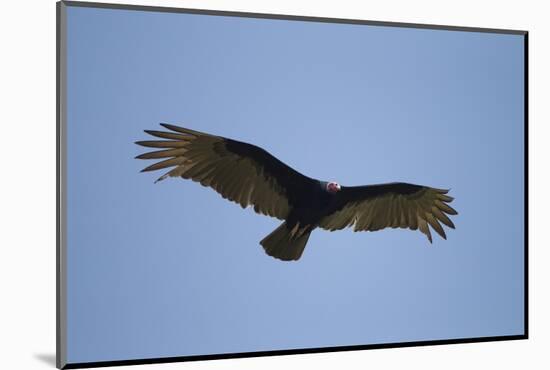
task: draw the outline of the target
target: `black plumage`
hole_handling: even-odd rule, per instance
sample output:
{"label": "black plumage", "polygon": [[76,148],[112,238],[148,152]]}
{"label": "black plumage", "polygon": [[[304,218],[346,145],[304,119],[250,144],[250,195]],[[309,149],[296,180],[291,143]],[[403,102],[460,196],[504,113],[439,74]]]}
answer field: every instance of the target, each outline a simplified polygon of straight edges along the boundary
{"label": "black plumage", "polygon": [[160,124],[170,131],[145,130],[148,134],[166,140],[138,141],[137,144],[159,150],[142,154],[135,158],[162,160],[142,170],[149,171],[171,168],[156,181],[171,177],[180,177],[198,182],[215,190],[225,198],[237,203],[244,208],[252,206],[256,212],[283,220],[282,224],[260,242],[268,255],[283,260],[297,260],[301,257],[311,232],[318,227],[331,231],[353,226],[355,231],[374,231],[389,227],[419,229],[432,242],[430,227],[442,237],[447,238],[441,223],[453,229],[454,225],[447,215],[457,215],[456,211],[448,205],[453,199],[446,190],[405,183],[393,183],[348,187],[307,177],[288,166],[258,146],[169,124]]}

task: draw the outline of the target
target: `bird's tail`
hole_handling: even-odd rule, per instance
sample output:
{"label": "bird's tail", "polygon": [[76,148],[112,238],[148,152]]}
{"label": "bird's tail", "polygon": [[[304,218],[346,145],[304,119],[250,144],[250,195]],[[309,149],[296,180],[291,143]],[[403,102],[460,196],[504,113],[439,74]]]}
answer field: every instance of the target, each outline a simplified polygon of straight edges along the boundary
{"label": "bird's tail", "polygon": [[291,227],[285,222],[268,235],[262,240],[260,242],[267,254],[278,259],[286,261],[297,260],[301,257],[312,230],[309,225],[302,227],[298,224]]}

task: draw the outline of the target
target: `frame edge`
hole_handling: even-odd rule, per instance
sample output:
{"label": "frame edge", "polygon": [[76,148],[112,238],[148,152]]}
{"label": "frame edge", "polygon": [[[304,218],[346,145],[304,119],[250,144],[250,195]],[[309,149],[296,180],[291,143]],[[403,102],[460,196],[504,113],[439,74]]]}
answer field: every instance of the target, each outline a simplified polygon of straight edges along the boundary
{"label": "frame edge", "polygon": [[523,136],[524,144],[524,183],[523,187],[524,201],[524,213],[523,218],[524,226],[523,231],[524,235],[524,249],[523,260],[524,266],[523,270],[524,276],[524,306],[523,311],[524,317],[523,322],[525,338],[529,340],[529,32],[525,32],[523,39],[524,44],[523,49],[524,54],[523,59],[523,75],[524,94],[523,98],[524,122],[524,131]]}
{"label": "frame edge", "polygon": [[431,29],[451,31],[474,32],[504,34],[526,35],[528,31],[526,30],[502,29],[477,27],[469,27],[446,25],[441,25],[418,23],[396,22],[354,19],[350,18],[334,18],[318,16],[308,16],[284,14],[260,13],[238,11],[220,10],[196,8],[183,8],[163,6],[125,4],[113,3],[92,2],[73,0],[64,0],[62,1],[66,6],[105,9],[140,11],[196,14],[205,15],[265,19],[313,22],[333,23],[340,24],[352,24],[376,26],[408,28],[425,29]]}
{"label": "frame edge", "polygon": [[66,5],[63,1],[56,2],[56,368],[63,369],[67,363],[67,355],[66,290],[67,284],[66,267],[66,140],[65,136],[66,130],[66,45],[67,30]]}

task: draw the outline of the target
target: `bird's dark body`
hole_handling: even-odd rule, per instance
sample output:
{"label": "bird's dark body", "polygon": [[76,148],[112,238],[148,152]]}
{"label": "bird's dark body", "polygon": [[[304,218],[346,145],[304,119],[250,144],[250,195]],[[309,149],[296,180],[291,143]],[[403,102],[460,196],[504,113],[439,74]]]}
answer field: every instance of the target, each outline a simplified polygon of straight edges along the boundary
{"label": "bird's dark body", "polygon": [[312,184],[311,188],[305,192],[297,204],[293,204],[293,208],[286,221],[292,228],[297,223],[303,226],[308,225],[311,229],[315,228],[323,217],[329,214],[331,208],[334,208],[334,196],[322,188],[324,182],[315,181],[317,184]]}
{"label": "bird's dark body", "polygon": [[141,154],[137,158],[143,159],[165,159],[142,170],[151,171],[171,167],[175,167],[156,181],[170,177],[180,177],[198,182],[215,190],[225,198],[240,204],[244,209],[251,204],[256,212],[278,218],[284,222],[260,242],[267,254],[282,260],[298,260],[302,254],[311,232],[318,227],[331,231],[338,230],[354,225],[354,230],[376,231],[388,227],[418,229],[432,241],[429,225],[445,239],[445,233],[439,222],[454,229],[454,225],[446,214],[453,215],[458,213],[447,204],[454,199],[444,194],[449,191],[401,182],[395,183],[347,187],[308,177],[295,170],[258,146],[167,124],[161,124],[172,132],[146,130],[148,134],[168,140],[162,141],[141,141],[136,143],[148,147],[163,148],[163,150]]}

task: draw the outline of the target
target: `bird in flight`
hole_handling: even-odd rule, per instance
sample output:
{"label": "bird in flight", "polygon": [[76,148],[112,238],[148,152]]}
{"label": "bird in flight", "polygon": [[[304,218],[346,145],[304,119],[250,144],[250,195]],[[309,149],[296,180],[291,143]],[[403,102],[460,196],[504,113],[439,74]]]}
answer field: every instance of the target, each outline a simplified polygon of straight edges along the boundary
{"label": "bird in flight", "polygon": [[157,181],[172,177],[179,177],[192,180],[213,189],[223,197],[238,204],[244,209],[251,205],[255,212],[280,219],[284,222],[260,242],[267,254],[281,260],[288,261],[300,259],[312,231],[317,228],[333,231],[353,226],[355,231],[375,231],[387,228],[405,228],[422,231],[432,243],[430,227],[446,240],[446,235],[441,223],[454,229],[454,225],[447,215],[457,215],[456,211],[449,205],[453,198],[447,195],[448,190],[400,182],[359,186],[342,186],[335,182],[313,179],[298,172],[258,146],[169,124],[161,124],[167,131],[144,130],[148,134],[165,140],[137,141],[138,145],[156,149],[135,158],[162,160],[143,169],[142,172],[169,169]]}

